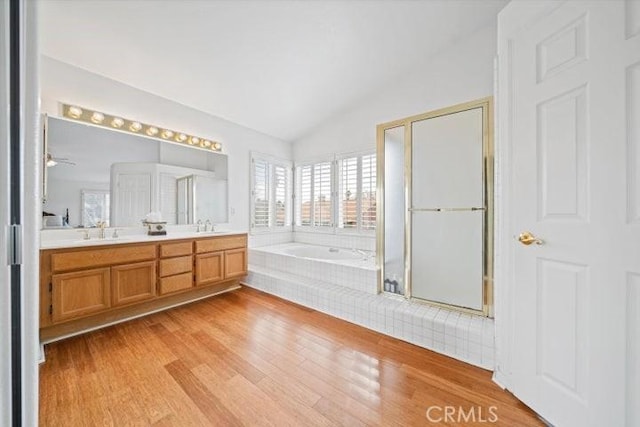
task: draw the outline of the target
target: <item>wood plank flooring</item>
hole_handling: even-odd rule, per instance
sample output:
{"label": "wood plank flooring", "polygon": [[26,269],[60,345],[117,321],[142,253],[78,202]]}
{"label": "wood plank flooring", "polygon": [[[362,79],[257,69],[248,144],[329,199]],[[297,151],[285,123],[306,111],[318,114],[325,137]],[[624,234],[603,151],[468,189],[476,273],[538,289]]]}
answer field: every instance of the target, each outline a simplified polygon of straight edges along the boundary
{"label": "wood plank flooring", "polygon": [[44,426],[333,426],[379,426],[469,425],[538,426],[543,425],[528,408],[492,382],[489,372],[252,289],[245,288],[233,292],[45,346],[46,362],[40,367],[40,423]]}

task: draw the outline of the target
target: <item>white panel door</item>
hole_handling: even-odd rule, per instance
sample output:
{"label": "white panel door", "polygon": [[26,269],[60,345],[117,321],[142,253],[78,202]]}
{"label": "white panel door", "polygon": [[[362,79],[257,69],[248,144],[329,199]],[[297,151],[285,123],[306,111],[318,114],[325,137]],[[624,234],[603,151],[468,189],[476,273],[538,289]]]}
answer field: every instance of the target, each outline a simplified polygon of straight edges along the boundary
{"label": "white panel door", "polygon": [[[514,394],[556,426],[640,426],[639,376],[640,249],[640,41],[637,2],[613,1],[513,2],[500,15],[499,83],[501,144],[507,144],[511,154],[510,175],[501,181],[510,188],[506,214],[510,235],[514,237],[508,249],[511,261],[510,290],[511,333],[510,338],[511,388]],[[524,231],[531,231],[543,244],[524,245],[514,238]]]}
{"label": "white panel door", "polygon": [[159,180],[160,193],[159,200],[159,207],[163,220],[167,221],[167,224],[177,224],[178,212],[178,184],[177,178],[174,174],[164,173],[159,173]]}
{"label": "white panel door", "polygon": [[141,220],[150,212],[151,206],[151,175],[143,173],[133,173],[129,174],[117,174],[116,193],[117,202],[115,211],[114,222],[116,226],[137,226],[141,224]]}

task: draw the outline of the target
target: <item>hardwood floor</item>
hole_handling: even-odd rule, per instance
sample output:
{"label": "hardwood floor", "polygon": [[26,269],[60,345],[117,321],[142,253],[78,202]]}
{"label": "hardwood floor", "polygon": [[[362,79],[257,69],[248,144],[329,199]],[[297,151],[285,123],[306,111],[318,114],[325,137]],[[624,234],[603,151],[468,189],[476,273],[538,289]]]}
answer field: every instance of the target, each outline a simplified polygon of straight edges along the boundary
{"label": "hardwood floor", "polygon": [[492,382],[489,372],[306,308],[247,288],[45,346],[46,362],[40,367],[40,423],[45,426],[206,426],[265,425],[280,426],[381,425],[385,426],[470,425],[537,426],[543,425],[528,408]]}

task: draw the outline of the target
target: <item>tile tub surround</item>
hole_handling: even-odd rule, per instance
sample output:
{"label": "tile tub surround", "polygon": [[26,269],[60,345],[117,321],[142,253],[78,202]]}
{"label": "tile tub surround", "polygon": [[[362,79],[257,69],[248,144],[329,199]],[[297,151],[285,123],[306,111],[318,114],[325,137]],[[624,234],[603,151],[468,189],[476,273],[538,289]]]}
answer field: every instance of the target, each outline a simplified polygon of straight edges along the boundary
{"label": "tile tub surround", "polygon": [[[249,249],[249,259],[252,266],[261,267],[280,272],[285,272],[309,279],[320,279],[324,282],[372,294],[376,294],[376,271],[373,253],[367,262],[360,260],[324,260],[301,258],[284,253],[285,250],[306,247],[318,248],[318,246],[295,243],[277,245]],[[330,247],[319,247],[328,250]]]}
{"label": "tile tub surround", "polygon": [[366,235],[359,234],[337,233],[308,232],[297,230],[293,234],[293,242],[305,243],[315,245],[335,247],[351,249],[358,249],[368,251],[376,251],[376,238],[374,234]]}
{"label": "tile tub surround", "polygon": [[254,233],[249,235],[249,239],[248,241],[249,247],[256,247],[267,246],[285,243],[293,242],[293,233],[290,231],[285,231],[283,232],[274,232]]}
{"label": "tile tub surround", "polygon": [[251,287],[385,334],[489,370],[494,370],[494,320],[407,300],[401,297],[376,293],[375,271],[370,279],[352,283],[349,274],[328,274],[323,270],[314,270],[314,263],[307,260],[276,253],[270,253],[269,248],[252,248],[249,253],[249,274],[243,283]]}

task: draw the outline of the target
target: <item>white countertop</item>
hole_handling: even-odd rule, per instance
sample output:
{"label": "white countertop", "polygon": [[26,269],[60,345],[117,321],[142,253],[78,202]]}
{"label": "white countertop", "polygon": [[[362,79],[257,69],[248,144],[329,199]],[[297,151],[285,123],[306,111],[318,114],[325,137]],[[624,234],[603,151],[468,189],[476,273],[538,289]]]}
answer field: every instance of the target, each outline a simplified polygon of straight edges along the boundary
{"label": "white countertop", "polygon": [[[111,237],[114,229],[105,229],[106,239],[100,239],[94,236],[97,232],[96,229],[91,229],[91,238],[88,240],[84,240],[81,233],[82,229],[72,229],[60,234],[59,238],[49,233],[41,239],[40,250],[50,249],[69,248],[136,243],[153,243],[161,241],[198,238],[203,238],[243,234],[247,233],[242,231],[217,231],[213,232],[177,231],[173,232],[169,230],[166,235],[160,236],[151,236],[142,233],[128,234],[123,234],[116,238]],[[74,233],[69,233],[74,231],[77,236],[73,237]]]}

